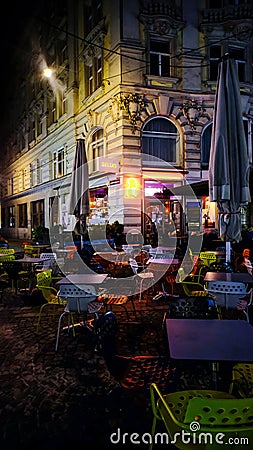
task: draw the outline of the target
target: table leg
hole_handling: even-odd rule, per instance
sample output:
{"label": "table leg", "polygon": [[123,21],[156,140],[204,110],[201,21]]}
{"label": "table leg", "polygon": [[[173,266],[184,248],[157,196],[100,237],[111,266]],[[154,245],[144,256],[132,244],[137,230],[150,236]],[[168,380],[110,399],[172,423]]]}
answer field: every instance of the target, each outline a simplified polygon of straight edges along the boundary
{"label": "table leg", "polygon": [[219,366],[219,362],[216,361],[211,363],[212,365],[212,378],[214,386],[214,389],[217,390],[218,388],[218,378]]}

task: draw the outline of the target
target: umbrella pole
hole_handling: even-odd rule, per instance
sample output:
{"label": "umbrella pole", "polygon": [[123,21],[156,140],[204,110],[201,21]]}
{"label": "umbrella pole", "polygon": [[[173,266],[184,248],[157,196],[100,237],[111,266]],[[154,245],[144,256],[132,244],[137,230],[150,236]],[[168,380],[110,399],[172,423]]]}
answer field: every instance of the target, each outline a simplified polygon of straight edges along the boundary
{"label": "umbrella pole", "polygon": [[226,262],[230,263],[231,261],[231,242],[226,242]]}

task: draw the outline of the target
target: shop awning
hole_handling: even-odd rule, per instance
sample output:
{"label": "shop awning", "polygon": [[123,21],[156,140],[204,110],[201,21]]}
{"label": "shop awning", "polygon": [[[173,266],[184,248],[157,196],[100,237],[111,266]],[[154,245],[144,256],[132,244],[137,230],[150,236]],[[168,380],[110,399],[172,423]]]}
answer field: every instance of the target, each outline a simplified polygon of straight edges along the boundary
{"label": "shop awning", "polygon": [[195,196],[199,197],[202,196],[207,196],[209,195],[208,184],[208,180],[200,180],[202,181],[192,183],[188,183],[185,185],[176,187],[172,189],[166,189],[166,192],[167,196],[181,196],[183,195],[188,197]]}

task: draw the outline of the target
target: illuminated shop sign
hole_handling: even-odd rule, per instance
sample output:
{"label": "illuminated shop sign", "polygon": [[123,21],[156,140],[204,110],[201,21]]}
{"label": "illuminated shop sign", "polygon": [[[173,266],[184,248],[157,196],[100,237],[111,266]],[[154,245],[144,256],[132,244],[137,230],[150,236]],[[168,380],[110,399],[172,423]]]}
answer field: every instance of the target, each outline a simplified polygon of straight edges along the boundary
{"label": "illuminated shop sign", "polygon": [[106,158],[100,158],[99,161],[99,170],[105,172],[115,173],[119,172],[119,166],[118,162],[112,159]]}
{"label": "illuminated shop sign", "polygon": [[124,197],[127,198],[137,198],[139,194],[140,188],[140,182],[138,178],[134,177],[129,177],[125,179],[124,186]]}

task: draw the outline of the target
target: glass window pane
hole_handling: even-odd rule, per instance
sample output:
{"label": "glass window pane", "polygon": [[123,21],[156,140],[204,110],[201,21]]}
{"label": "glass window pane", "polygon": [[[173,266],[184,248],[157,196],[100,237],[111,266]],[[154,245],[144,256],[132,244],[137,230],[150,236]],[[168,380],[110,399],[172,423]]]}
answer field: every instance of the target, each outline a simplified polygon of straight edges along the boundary
{"label": "glass window pane", "polygon": [[170,74],[170,58],[167,56],[162,55],[161,58],[161,76],[169,76]]}
{"label": "glass window pane", "polygon": [[147,155],[153,156],[167,162],[176,163],[177,161],[177,150],[179,143],[179,135],[176,126],[168,119],[159,118],[151,120],[144,126],[142,134],[142,152]]}

